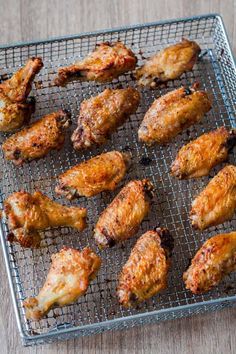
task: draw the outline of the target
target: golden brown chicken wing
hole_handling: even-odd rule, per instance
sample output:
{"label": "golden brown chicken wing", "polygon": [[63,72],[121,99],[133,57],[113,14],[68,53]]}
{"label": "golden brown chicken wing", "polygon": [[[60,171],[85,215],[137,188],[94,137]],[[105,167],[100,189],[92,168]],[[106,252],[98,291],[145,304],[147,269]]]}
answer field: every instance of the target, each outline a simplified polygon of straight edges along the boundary
{"label": "golden brown chicken wing", "polygon": [[101,265],[101,260],[89,247],[85,248],[81,251],[71,248],[64,247],[61,251],[52,255],[52,263],[44,285],[36,297],[27,298],[24,302],[24,306],[26,310],[26,319],[39,320],[45,316],[49,312],[52,307],[59,306],[61,307],[75,302],[81,296],[85,294],[90,283],[95,277]]}
{"label": "golden brown chicken wing", "polygon": [[76,197],[83,196],[89,197],[97,195],[103,191],[115,189],[126,173],[130,160],[130,158],[128,154],[117,151],[113,151],[104,153],[71,168],[59,176],[59,184],[56,188],[56,193],[63,195],[70,200]]}
{"label": "golden brown chicken wing", "polygon": [[170,46],[162,50],[152,57],[148,59],[146,63],[140,68],[136,70],[136,74],[135,75],[139,85],[146,86],[154,87],[163,82],[179,78],[184,72],[192,70],[193,67],[197,60],[201,50],[196,42],[183,39],[181,42]]}
{"label": "golden brown chicken wing", "polygon": [[30,92],[32,87],[32,83],[36,75],[40,71],[43,66],[42,58],[36,57],[32,57],[27,61],[25,66],[20,69],[9,79],[1,83],[0,84],[0,91],[6,96],[13,102],[22,102],[26,100]]}
{"label": "golden brown chicken wing", "polygon": [[218,129],[202,135],[195,140],[182,147],[179,151],[176,158],[171,167],[171,171],[172,175],[180,179],[194,178],[203,176],[208,175],[210,171],[213,167],[227,159],[229,150],[236,144],[236,130],[228,131],[224,126]]}
{"label": "golden brown chicken wing", "polygon": [[134,69],[136,65],[137,59],[132,51],[126,47],[123,43],[119,42],[113,43],[106,42],[97,45],[95,50],[89,55],[85,59],[67,67],[60,68],[58,72],[58,77],[54,80],[55,85],[60,86],[65,86],[69,81],[76,80],[87,81],[108,82],[113,80],[113,79],[126,72]]}
{"label": "golden brown chicken wing", "polygon": [[203,116],[211,109],[211,104],[206,92],[196,90],[197,85],[195,85],[191,89],[182,87],[166,94],[155,100],[145,115],[138,131],[139,140],[149,145],[155,143],[163,144],[170,141],[185,129],[192,125],[197,123],[202,120]]}
{"label": "golden brown chicken wing", "polygon": [[203,230],[211,226],[215,226],[224,222],[231,219],[235,211],[236,205],[236,167],[232,165],[228,165],[221,170],[209,183],[206,187],[195,199],[192,204],[192,208],[190,214],[190,218],[194,227]]}
{"label": "golden brown chicken wing", "polygon": [[173,247],[173,240],[167,229],[158,228],[156,231],[148,231],[139,238],[132,251],[128,260],[124,266],[120,275],[117,293],[120,304],[126,307],[134,306],[143,301],[153,296],[167,287],[167,277],[170,264],[170,259],[169,257]]}
{"label": "golden brown chicken wing", "polygon": [[75,228],[81,231],[86,227],[86,218],[87,212],[85,208],[73,207],[69,207],[56,203],[38,191],[34,192],[34,194],[30,194],[24,191],[20,191],[12,194],[4,201],[4,211],[3,216],[8,220],[8,227],[10,232],[8,236],[10,242],[16,242],[20,243],[22,247],[38,247],[40,244],[40,235],[38,231],[51,227],[67,226]]}
{"label": "golden brown chicken wing", "polygon": [[220,234],[208,239],[198,251],[192,260],[191,264],[187,271],[184,273],[183,278],[187,289],[188,289],[195,294],[199,294],[210,290],[220,282],[222,278],[231,272],[236,270],[236,232],[230,232],[232,233]]}
{"label": "golden brown chicken wing", "polygon": [[87,148],[94,144],[102,144],[106,142],[109,137],[119,126],[123,124],[128,117],[136,111],[140,100],[140,95],[138,91],[133,88],[127,87],[129,88],[112,90],[113,89],[107,89],[97,96],[91,98],[82,102],[78,119],[78,126],[72,136],[72,141],[75,149]]}
{"label": "golden brown chicken wing", "polygon": [[107,208],[103,212],[99,218],[94,231],[95,240],[100,248],[113,247],[116,243],[124,241],[132,237],[137,232],[142,221],[149,212],[150,205],[149,200],[152,195],[153,185],[146,179],[144,180],[137,180],[129,182],[119,193]]}
{"label": "golden brown chicken wing", "polygon": [[47,115],[29,126],[14,134],[5,141],[2,146],[6,159],[12,160],[15,165],[21,165],[22,163],[41,158],[47,155],[51,150],[55,149],[59,150],[63,145],[65,138],[65,130],[70,126],[70,113],[61,110]]}

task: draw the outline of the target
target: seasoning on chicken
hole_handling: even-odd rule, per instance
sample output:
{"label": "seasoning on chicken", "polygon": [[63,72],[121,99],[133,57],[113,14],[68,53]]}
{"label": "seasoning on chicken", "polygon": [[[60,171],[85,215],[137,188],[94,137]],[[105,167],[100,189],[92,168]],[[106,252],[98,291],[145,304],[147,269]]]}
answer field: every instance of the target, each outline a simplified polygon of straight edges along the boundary
{"label": "seasoning on chicken", "polygon": [[35,297],[31,297],[26,299],[23,304],[26,311],[26,318],[32,320],[41,320],[53,307],[58,306],[62,307],[73,303],[77,301],[79,297],[83,296],[86,292],[90,283],[96,276],[101,264],[101,259],[90,248],[86,247],[81,251],[71,248],[64,247],[59,252],[52,255],[52,264],[44,284],[38,295]]}
{"label": "seasoning on chicken", "polygon": [[124,73],[134,69],[136,65],[137,59],[132,51],[123,44],[124,43],[118,42],[114,43],[104,42],[96,46],[95,50],[84,59],[73,64],[67,67],[59,68],[58,75],[54,81],[55,85],[60,86],[65,86],[69,82],[73,80],[90,81],[95,81],[103,83],[111,81],[119,76]]}
{"label": "seasoning on chicken", "polygon": [[236,129],[229,131],[224,127],[217,128],[218,129],[202,135],[181,148],[178,153],[176,158],[171,167],[171,171],[172,175],[180,179],[195,178],[203,176],[208,175],[211,169],[218,164],[226,160],[228,156],[229,150],[233,148],[236,143]]}
{"label": "seasoning on chicken", "polygon": [[132,237],[137,232],[142,221],[148,213],[150,208],[150,199],[153,194],[153,185],[148,180],[144,179],[145,180],[137,180],[129,182],[119,193],[107,208],[103,212],[99,218],[94,231],[95,240],[101,249],[114,246],[116,243],[124,241]]}
{"label": "seasoning on chicken", "polygon": [[80,196],[91,197],[107,190],[111,191],[115,189],[119,183],[124,177],[130,162],[130,157],[128,154],[117,151],[113,151],[104,153],[79,164],[79,165],[73,167],[59,176],[59,183],[56,187],[56,193],[63,195],[70,200]]}
{"label": "seasoning on chicken", "polygon": [[149,145],[155,143],[164,144],[169,142],[185,129],[192,125],[200,122],[205,114],[211,109],[211,103],[206,92],[197,90],[197,83],[191,88],[182,87],[166,94],[155,100],[145,115],[138,131],[139,140]]}
{"label": "seasoning on chicken", "polygon": [[15,165],[20,165],[26,162],[44,157],[53,149],[59,150],[63,145],[65,138],[65,130],[70,126],[70,113],[61,110],[47,115],[29,126],[14,134],[5,141],[2,146],[6,159],[12,160]]}
{"label": "seasoning on chicken", "polygon": [[186,287],[188,289],[195,294],[200,294],[209,291],[215,286],[219,284],[223,277],[236,270],[236,232],[230,232],[232,233],[220,234],[208,239],[198,251],[192,260],[190,266],[183,276]]}
{"label": "seasoning on chicken", "polygon": [[78,126],[72,136],[73,145],[75,149],[85,149],[90,147],[95,144],[99,145],[105,143],[112,133],[127,120],[129,116],[137,110],[140,100],[140,94],[135,88],[127,87],[129,88],[112,90],[113,89],[107,89],[98,95],[82,102],[78,119]]}
{"label": "seasoning on chicken", "polygon": [[38,191],[37,191],[32,194],[22,191],[11,194],[4,202],[4,209],[3,216],[7,219],[9,231],[8,240],[11,242],[18,242],[23,247],[39,247],[41,239],[39,231],[52,227],[66,226],[75,228],[81,231],[86,227],[86,218],[87,212],[85,208],[75,207],[69,207],[56,203],[49,198]]}
{"label": "seasoning on chicken", "polygon": [[228,165],[221,170],[209,183],[201,193],[195,199],[192,204],[192,208],[190,214],[190,218],[194,227],[198,229],[203,230],[211,226],[215,226],[224,222],[231,219],[235,211],[236,205],[236,167],[232,165]]}

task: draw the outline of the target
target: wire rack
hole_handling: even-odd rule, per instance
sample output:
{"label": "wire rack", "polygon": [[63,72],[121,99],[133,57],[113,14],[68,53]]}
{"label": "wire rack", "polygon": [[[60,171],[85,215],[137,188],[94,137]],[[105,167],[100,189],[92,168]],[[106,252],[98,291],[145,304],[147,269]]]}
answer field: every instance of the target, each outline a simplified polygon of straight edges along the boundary
{"label": "wire rack", "polygon": [[[190,224],[188,215],[192,199],[220,169],[222,165],[214,169],[209,176],[197,180],[179,181],[170,177],[169,170],[178,149],[184,144],[203,133],[223,125],[229,128],[235,125],[235,106],[236,76],[235,65],[221,18],[217,15],[207,15],[198,17],[161,22],[44,41],[0,47],[0,64],[2,79],[9,77],[32,56],[41,56],[45,66],[38,76],[31,94],[36,97],[37,105],[34,119],[62,108],[71,110],[73,123],[65,145],[60,152],[52,152],[46,158],[26,164],[21,167],[15,167],[9,162],[5,161],[1,152],[1,187],[0,203],[11,193],[23,189],[30,192],[38,189],[47,195],[66,204],[71,203],[56,197],[54,190],[56,182],[56,176],[70,167],[101,152],[116,149],[132,152],[132,166],[125,179],[114,193],[104,193],[91,199],[81,198],[71,204],[87,207],[88,213],[89,227],[82,233],[66,228],[46,230],[43,234],[42,248],[36,250],[24,249],[15,244],[11,245],[6,241],[7,227],[5,223],[1,224],[1,240],[6,263],[18,327],[24,344],[29,345],[96,333],[106,330],[126,328],[139,324],[181,317],[233,305],[236,299],[234,283],[236,279],[235,275],[231,275],[219,286],[205,295],[193,295],[184,288],[182,275],[199,246],[209,237],[215,234],[235,229],[236,219],[202,233],[193,230]],[[136,85],[130,74],[123,75],[109,84],[72,82],[65,88],[59,88],[52,85],[52,81],[59,67],[65,66],[87,55],[99,42],[121,40],[134,51],[138,58],[139,65],[148,57],[166,46],[179,41],[183,37],[196,40],[202,48],[202,56],[192,71],[185,74],[180,78],[153,90],[141,89],[142,100],[137,112],[113,135],[109,143],[101,147],[85,152],[77,152],[73,150],[70,141],[70,136],[76,125],[76,118],[82,101],[101,92],[107,87]],[[138,237],[144,232],[158,225],[168,227],[175,240],[175,245],[168,285],[165,291],[142,304],[136,309],[124,309],[119,306],[116,297],[117,277]],[[63,245],[75,247],[80,249],[88,245],[99,253],[102,258],[102,267],[97,277],[90,285],[86,295],[80,298],[75,304],[51,310],[47,317],[37,322],[26,320],[22,302],[26,297],[36,295],[43,283],[49,268],[51,255],[60,250]],[[187,130],[167,146],[146,147],[138,142],[137,131],[146,111],[155,98],[181,85],[189,85],[197,81],[212,96],[213,107],[201,123]],[[125,243],[101,252],[96,248],[93,238],[93,227],[101,212],[114,197],[124,184],[135,178],[148,178],[154,183],[156,194],[149,216],[143,222],[137,236]],[[1,143],[7,135],[1,135]],[[234,162],[232,153],[229,162]]]}

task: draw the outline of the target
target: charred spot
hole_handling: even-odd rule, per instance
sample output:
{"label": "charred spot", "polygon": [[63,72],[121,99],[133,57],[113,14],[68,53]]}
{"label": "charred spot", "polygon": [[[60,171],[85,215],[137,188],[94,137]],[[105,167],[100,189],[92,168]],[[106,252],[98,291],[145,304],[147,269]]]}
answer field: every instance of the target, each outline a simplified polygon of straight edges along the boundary
{"label": "charred spot", "polygon": [[13,152],[13,156],[15,160],[16,158],[16,160],[20,158],[21,156],[21,150],[17,149]]}
{"label": "charred spot", "polygon": [[152,160],[151,158],[145,156],[140,159],[139,163],[144,166],[149,166],[151,164]]}
{"label": "charred spot", "polygon": [[138,300],[138,298],[136,294],[132,293],[131,292],[129,299],[131,303],[136,303]]}
{"label": "charred spot", "polygon": [[7,237],[7,241],[9,241],[11,243],[14,241],[15,237],[13,232],[9,232],[11,233],[8,233]]}
{"label": "charred spot", "polygon": [[111,238],[109,233],[106,228],[103,228],[102,231],[103,236],[105,237],[107,242],[107,246],[110,248],[114,246],[116,244],[115,240]]}
{"label": "charred spot", "polygon": [[236,144],[236,129],[234,129],[230,132],[229,139],[228,137],[226,144],[225,142],[225,146],[229,151],[233,149]]}
{"label": "charred spot", "polygon": [[152,184],[147,181],[147,182],[143,184],[143,189],[145,193],[148,197],[148,198],[153,199],[154,195],[153,191],[153,187]]}
{"label": "charred spot", "polygon": [[167,228],[157,228],[156,231],[160,236],[161,240],[161,247],[162,247],[168,252],[168,256],[171,256],[174,246],[174,240],[172,236]]}

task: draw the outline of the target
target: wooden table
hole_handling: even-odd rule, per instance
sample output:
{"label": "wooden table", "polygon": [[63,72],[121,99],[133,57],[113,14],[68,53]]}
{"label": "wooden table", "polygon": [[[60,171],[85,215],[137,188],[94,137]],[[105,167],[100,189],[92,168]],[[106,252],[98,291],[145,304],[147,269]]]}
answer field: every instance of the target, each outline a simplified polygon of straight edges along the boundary
{"label": "wooden table", "polygon": [[[236,52],[236,4],[234,0],[171,0],[167,1],[161,0],[97,0],[69,0],[65,1],[49,0],[0,0],[0,43],[6,43],[51,37],[125,25],[200,14],[212,12],[220,13],[223,17],[234,52]],[[109,332],[94,336],[30,348],[22,348],[18,333],[3,261],[2,253],[0,253],[0,259],[2,266],[0,270],[0,353],[59,353],[152,353],[177,354],[206,353],[236,353],[235,329],[236,325],[236,308],[189,318],[152,325],[139,327],[125,331]]]}

